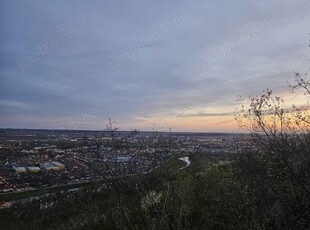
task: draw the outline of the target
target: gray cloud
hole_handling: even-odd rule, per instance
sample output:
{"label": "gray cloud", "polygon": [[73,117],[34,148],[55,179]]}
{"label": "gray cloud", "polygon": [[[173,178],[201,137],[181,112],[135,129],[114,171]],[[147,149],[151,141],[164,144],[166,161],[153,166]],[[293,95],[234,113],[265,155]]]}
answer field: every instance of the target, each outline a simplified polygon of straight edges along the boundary
{"label": "gray cloud", "polygon": [[[309,12],[310,4],[307,0],[269,1],[250,2],[245,0],[231,1],[200,1],[192,2],[182,1],[118,2],[96,1],[89,2],[79,1],[64,2],[60,1],[1,1],[1,20],[0,81],[0,127],[57,128],[70,126],[76,128],[102,129],[109,116],[118,119],[122,129],[127,129],[138,123],[140,117],[164,117],[175,116],[176,111],[184,111],[192,109],[199,111],[210,111],[210,113],[198,112],[190,116],[228,116],[235,104],[236,95],[255,95],[270,87],[276,92],[284,92],[287,88],[286,82],[297,67],[299,71],[307,70],[308,56],[301,54],[307,49],[310,20]],[[279,18],[266,26],[262,27],[247,40],[213,63],[207,73],[202,72],[200,62],[230,39],[236,39],[236,32],[249,29],[251,25],[265,25],[266,16],[275,11],[281,12]],[[111,63],[115,59],[118,65],[116,71],[111,71]],[[97,111],[96,115],[89,116],[90,111]],[[216,114],[212,109],[225,112]],[[189,15],[181,15],[186,11]],[[87,116],[87,122],[82,120]]]}

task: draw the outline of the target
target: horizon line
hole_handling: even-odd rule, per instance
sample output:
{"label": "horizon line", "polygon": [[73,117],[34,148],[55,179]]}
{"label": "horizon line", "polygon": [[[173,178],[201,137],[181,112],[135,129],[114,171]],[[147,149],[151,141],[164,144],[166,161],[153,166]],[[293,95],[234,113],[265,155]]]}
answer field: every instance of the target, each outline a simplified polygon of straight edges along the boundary
{"label": "horizon line", "polygon": [[[134,129],[132,130],[115,130],[115,132],[130,132],[134,131],[143,132],[149,132],[168,133],[189,133],[208,134],[250,134],[247,132],[226,132],[208,131],[204,132],[200,131],[164,131],[148,130],[144,130]],[[61,129],[43,128],[4,128],[0,127],[0,130],[26,130],[49,131],[75,131],[102,132],[109,132],[109,130],[103,130],[85,129]]]}

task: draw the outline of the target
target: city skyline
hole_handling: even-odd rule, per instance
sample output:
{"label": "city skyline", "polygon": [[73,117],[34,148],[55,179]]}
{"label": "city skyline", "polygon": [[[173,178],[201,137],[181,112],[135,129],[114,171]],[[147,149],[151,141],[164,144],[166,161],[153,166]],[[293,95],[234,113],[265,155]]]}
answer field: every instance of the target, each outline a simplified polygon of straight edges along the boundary
{"label": "city skyline", "polygon": [[289,94],[287,82],[295,72],[307,72],[309,59],[309,44],[310,2],[305,0],[271,1],[250,2],[239,0],[234,2],[200,1],[194,2],[180,1],[153,1],[149,3],[124,1],[118,2],[94,1],[90,2],[78,1],[71,2],[1,1],[1,43],[0,128],[18,128],[103,130],[109,118],[114,119],[121,131],[134,129],[168,131],[170,127],[174,131],[213,132],[240,132],[233,118],[233,113],[238,106],[237,95],[241,95],[245,98],[250,95],[259,95],[268,87],[275,93],[284,97],[289,104],[298,101]]}

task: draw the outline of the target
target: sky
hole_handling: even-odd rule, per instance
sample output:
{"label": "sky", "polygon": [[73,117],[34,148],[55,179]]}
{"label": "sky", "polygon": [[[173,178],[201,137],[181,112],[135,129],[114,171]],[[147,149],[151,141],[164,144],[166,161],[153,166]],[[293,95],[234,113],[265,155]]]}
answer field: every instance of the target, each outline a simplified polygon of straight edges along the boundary
{"label": "sky", "polygon": [[309,68],[310,0],[270,0],[250,1],[246,0],[200,1],[165,0],[143,1],[84,1],[0,0],[0,128],[82,129],[103,130],[109,118],[115,121],[115,126],[122,130],[129,130],[133,129],[166,131],[170,128],[174,131],[217,132],[241,132],[234,121],[233,113],[238,105],[237,96],[260,95],[264,89],[269,88],[275,93],[289,98],[287,82],[295,72],[306,72]]}

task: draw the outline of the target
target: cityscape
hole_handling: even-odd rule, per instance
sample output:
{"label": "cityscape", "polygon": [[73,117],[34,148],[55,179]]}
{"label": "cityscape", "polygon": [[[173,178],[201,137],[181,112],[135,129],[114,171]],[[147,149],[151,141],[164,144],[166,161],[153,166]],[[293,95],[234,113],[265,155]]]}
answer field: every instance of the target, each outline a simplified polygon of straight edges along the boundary
{"label": "cityscape", "polygon": [[[0,143],[1,158],[0,196],[12,192],[19,192],[26,191],[48,187],[52,187],[66,185],[78,185],[90,182],[99,178],[98,172],[89,166],[93,166],[100,161],[106,163],[103,167],[97,169],[108,178],[113,177],[116,169],[118,174],[129,175],[144,174],[150,172],[161,164],[161,160],[158,156],[159,153],[163,153],[167,147],[160,144],[161,138],[169,136],[171,151],[163,157],[167,158],[176,155],[184,156],[198,151],[209,156],[221,155],[219,162],[222,163],[232,161],[238,154],[248,149],[249,136],[240,134],[211,133],[207,134],[191,133],[185,133],[129,132],[116,132],[112,139],[111,134],[107,131],[85,131],[53,130],[13,130],[7,129],[0,132],[1,145]],[[117,164],[117,168],[108,164],[112,162]]]}

